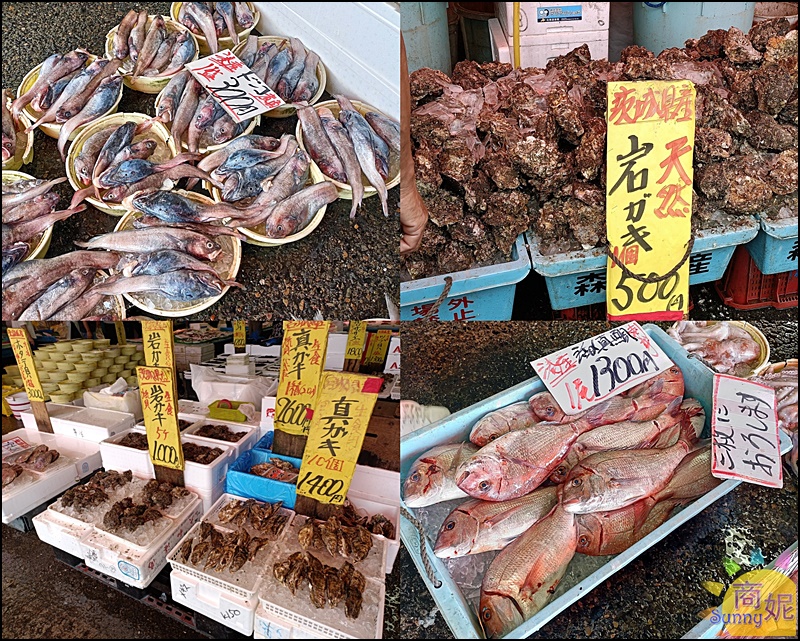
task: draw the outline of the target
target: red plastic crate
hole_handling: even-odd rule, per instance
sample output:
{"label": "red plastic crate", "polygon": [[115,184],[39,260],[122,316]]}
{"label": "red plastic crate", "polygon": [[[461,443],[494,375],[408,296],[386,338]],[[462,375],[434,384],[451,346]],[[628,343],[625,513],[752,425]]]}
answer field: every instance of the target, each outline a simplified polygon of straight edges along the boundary
{"label": "red plastic crate", "polygon": [[715,288],[725,304],[736,309],[749,310],[770,307],[781,309],[796,308],[798,304],[798,270],[768,275],[761,272],[744,246],[738,246],[734,254],[723,278],[715,283]]}
{"label": "red plastic crate", "polygon": [[[559,310],[552,310],[552,314],[553,320],[578,320],[582,321],[589,320],[601,320],[605,321],[607,319],[605,302]],[[691,312],[694,307],[693,300],[690,294],[688,311]]]}

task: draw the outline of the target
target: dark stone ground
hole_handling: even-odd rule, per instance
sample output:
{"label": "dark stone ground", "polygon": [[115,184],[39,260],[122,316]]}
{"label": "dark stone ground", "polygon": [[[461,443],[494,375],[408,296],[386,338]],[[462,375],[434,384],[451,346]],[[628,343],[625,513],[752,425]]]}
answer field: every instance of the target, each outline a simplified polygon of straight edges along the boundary
{"label": "dark stone ground", "polygon": [[[563,612],[530,638],[679,638],[699,621],[698,613],[722,602],[702,588],[701,581],[710,580],[730,584],[722,564],[725,553],[725,534],[733,527],[745,532],[749,548],[759,547],[767,560],[771,560],[797,539],[797,478],[784,473],[784,489],[774,490],[744,483],[657,544]],[[403,396],[421,403],[443,405],[455,412],[533,376],[529,361],[610,328],[607,322],[568,322],[404,323],[402,328],[404,359]],[[395,568],[402,586],[401,609],[397,633],[404,638],[453,638],[441,615],[433,612],[435,604],[405,548],[401,549]],[[765,321],[756,323],[770,341],[773,362],[797,356],[797,320],[790,322]]]}
{"label": "dark stone ground", "polygon": [[[321,225],[305,239],[277,248],[264,248],[243,243],[241,267],[237,279],[246,289],[233,288],[216,304],[196,315],[196,320],[239,317],[260,320],[291,318],[312,319],[318,310],[326,318],[363,318],[387,316],[384,292],[398,300],[398,273],[399,187],[389,191],[389,219],[383,216],[378,197],[367,198],[355,221],[349,219],[350,201],[339,200],[329,206]],[[2,85],[15,91],[27,71],[55,52],[64,53],[81,46],[98,55],[104,54],[105,36],[132,7],[169,16],[170,2],[133,3],[115,2],[81,3],[26,2],[2,4]],[[96,235],[112,231],[119,219],[90,207],[86,210],[56,224],[48,258],[76,249],[72,241],[84,241]],[[52,179],[66,175],[53,139],[36,130],[33,162],[19,170],[40,178]],[[118,111],[154,114],[153,106],[156,96],[135,92],[125,87]],[[291,117],[286,119],[264,119],[254,133],[277,136],[286,132],[294,133],[297,119]],[[74,192],[68,182],[58,186],[64,207]],[[138,308],[131,308],[129,314],[143,314]]]}

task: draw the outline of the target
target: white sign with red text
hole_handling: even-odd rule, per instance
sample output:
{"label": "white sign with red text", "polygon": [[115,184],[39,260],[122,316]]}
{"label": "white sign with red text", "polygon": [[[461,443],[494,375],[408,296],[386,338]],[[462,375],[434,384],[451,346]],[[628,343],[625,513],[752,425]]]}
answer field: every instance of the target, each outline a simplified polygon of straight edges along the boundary
{"label": "white sign with red text", "polygon": [[637,322],[630,322],[531,362],[532,366],[563,411],[569,416],[584,411],[649,379],[672,366],[672,362]]}
{"label": "white sign with red text", "polygon": [[272,431],[274,428],[274,422],[276,401],[276,397],[263,397],[262,404],[260,427],[266,429],[266,431]]}
{"label": "white sign with red text", "polygon": [[712,475],[718,478],[733,478],[773,488],[782,488],[782,466],[774,388],[750,381],[722,374],[714,374],[714,403],[712,423]]}
{"label": "white sign with red text", "polygon": [[225,50],[185,65],[194,77],[215,99],[238,124],[255,116],[272,110],[285,104],[283,100],[271,89],[263,81],[229,50]]}

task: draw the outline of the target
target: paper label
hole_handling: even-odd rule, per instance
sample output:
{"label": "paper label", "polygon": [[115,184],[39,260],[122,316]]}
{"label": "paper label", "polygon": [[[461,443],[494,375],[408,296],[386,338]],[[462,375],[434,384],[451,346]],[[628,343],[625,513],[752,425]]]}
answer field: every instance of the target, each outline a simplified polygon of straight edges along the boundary
{"label": "paper label", "polygon": [[346,496],[377,397],[382,379],[365,375],[342,372],[325,372],[322,377],[319,394],[311,423],[297,483],[297,493],[324,503],[342,504]]}
{"label": "paper label", "polygon": [[143,343],[146,365],[150,367],[160,367],[175,368],[172,321],[142,321]]}
{"label": "paper label", "polygon": [[659,282],[645,283],[625,273],[611,258],[607,258],[607,313],[610,320],[680,320],[688,313],[689,259],[683,260],[691,237],[691,225],[695,112],[695,87],[689,80],[672,81],[608,82],[608,113],[606,201],[607,235],[611,252],[632,274],[652,278],[670,275]]}
{"label": "paper label", "polygon": [[137,367],[142,407],[146,429],[150,456],[153,464],[183,470],[184,460],[180,439],[180,432],[177,419],[177,411],[174,390],[173,370],[165,367]]}
{"label": "paper label", "polygon": [[350,321],[347,342],[345,350],[345,359],[355,359],[360,360],[362,355],[366,336],[367,325],[366,321]]}
{"label": "paper label", "polygon": [[233,330],[234,328],[233,339],[234,347],[241,349],[245,348],[246,344],[246,326],[245,321],[241,320],[237,320],[233,322]]}
{"label": "paper label", "polygon": [[302,435],[308,433],[309,423],[307,410],[312,408],[318,390],[320,378],[324,369],[329,327],[329,321],[284,321],[284,335],[282,344],[280,377],[276,401],[275,428],[294,435]]}
{"label": "paper label", "polygon": [[272,110],[285,104],[283,100],[271,89],[263,81],[228,49],[184,65],[194,77],[214,98],[237,123]]}
{"label": "paper label", "polygon": [[367,351],[364,360],[364,364],[381,364],[385,361],[388,351],[389,345],[392,335],[392,330],[380,330],[371,336],[367,347]]}
{"label": "paper label", "polygon": [[27,331],[23,328],[8,328],[7,333],[19,370],[27,394],[30,401],[45,401],[45,396],[35,366],[32,353],[28,339]]}
{"label": "paper label", "polygon": [[563,411],[569,415],[583,411],[647,380],[672,366],[672,362],[637,322],[630,322],[599,335],[575,344],[532,362],[532,366]]}
{"label": "paper label", "polygon": [[712,475],[718,478],[733,478],[769,487],[779,488],[783,486],[780,446],[774,388],[750,381],[722,374],[714,374],[714,408],[712,422]]}
{"label": "paper label", "polygon": [[32,447],[32,446],[19,437],[14,437],[2,442],[2,458],[11,455],[19,453]]}
{"label": "paper label", "polygon": [[582,20],[582,5],[578,5],[549,7],[540,7],[536,9],[537,13],[537,22],[541,23],[567,21],[577,21]]}

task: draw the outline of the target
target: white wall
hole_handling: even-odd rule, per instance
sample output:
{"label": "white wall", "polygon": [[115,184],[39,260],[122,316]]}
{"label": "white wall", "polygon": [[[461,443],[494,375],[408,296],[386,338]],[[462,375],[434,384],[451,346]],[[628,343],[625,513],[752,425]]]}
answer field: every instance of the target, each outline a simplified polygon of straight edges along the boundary
{"label": "white wall", "polygon": [[257,30],[264,35],[291,36],[299,37],[307,47],[318,53],[327,71],[327,91],[332,94],[341,93],[349,97],[362,100],[399,120],[399,47],[400,17],[398,3],[390,2],[275,2],[267,3],[256,3],[261,15]]}

